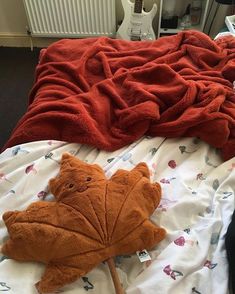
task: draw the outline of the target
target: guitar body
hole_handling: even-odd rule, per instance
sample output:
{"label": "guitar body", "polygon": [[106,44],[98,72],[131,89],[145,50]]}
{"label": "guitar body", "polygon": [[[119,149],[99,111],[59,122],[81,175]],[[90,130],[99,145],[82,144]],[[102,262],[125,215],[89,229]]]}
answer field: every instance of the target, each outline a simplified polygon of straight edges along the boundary
{"label": "guitar body", "polygon": [[[125,15],[124,14],[124,19],[122,23],[117,32],[117,38],[128,40],[152,40],[156,39],[154,31],[152,27],[152,23],[153,19],[156,14],[157,10],[157,6],[158,5],[154,4],[151,11],[147,12],[146,12],[142,9],[142,5],[141,7],[136,9],[136,3],[133,3],[129,0],[122,0],[122,3]],[[138,10],[138,12],[134,11]],[[141,3],[142,4],[142,0]]]}

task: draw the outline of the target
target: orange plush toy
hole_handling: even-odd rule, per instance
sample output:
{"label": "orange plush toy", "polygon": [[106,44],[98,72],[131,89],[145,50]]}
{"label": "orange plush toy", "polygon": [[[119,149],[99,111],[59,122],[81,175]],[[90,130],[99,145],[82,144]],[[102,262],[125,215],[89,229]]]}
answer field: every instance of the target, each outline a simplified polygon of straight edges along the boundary
{"label": "orange plush toy", "polygon": [[[35,261],[45,263],[47,268],[41,279],[36,285],[39,292],[44,293],[52,292],[84,275],[103,261],[107,261],[112,266],[112,256],[130,254],[140,250],[152,248],[165,237],[165,230],[152,223],[149,218],[160,202],[161,192],[159,184],[150,182],[148,168],[145,163],[140,163],[132,171],[119,170],[108,180],[101,167],[95,164],[91,166],[68,154],[64,154],[62,158],[59,176],[49,182],[50,189],[56,198],[56,202],[36,202],[32,204],[24,211],[5,212],[3,217],[10,236],[9,240],[3,246],[2,253],[18,261]],[[114,280],[117,293],[122,293],[118,284]],[[115,273],[112,268],[112,275],[115,279]]]}

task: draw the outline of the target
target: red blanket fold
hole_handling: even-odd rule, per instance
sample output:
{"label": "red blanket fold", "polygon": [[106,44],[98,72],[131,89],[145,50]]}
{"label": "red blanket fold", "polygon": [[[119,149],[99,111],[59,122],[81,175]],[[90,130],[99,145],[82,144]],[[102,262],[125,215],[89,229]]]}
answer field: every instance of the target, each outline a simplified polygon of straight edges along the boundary
{"label": "red blanket fold", "polygon": [[62,40],[53,44],[41,52],[40,62],[36,69],[36,80],[30,95],[28,111],[18,123],[4,149],[17,144],[38,140],[51,139],[89,144],[105,150],[116,150],[136,140],[145,134],[152,136],[177,137],[182,136],[196,136],[216,147],[221,148],[224,161],[235,155],[235,94],[232,83],[235,79],[235,37],[228,37],[214,41],[204,34],[196,31],[186,31],[174,36],[164,37],[152,42],[134,42],[107,38],[103,37],[77,40]]}

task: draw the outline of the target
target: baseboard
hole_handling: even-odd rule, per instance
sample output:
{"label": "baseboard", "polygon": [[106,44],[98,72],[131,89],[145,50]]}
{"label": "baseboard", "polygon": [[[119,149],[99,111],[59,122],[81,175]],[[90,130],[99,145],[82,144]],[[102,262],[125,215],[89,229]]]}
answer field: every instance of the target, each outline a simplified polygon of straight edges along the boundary
{"label": "baseboard", "polygon": [[0,46],[15,47],[30,47],[30,39],[28,35],[27,34],[13,33],[0,33]]}
{"label": "baseboard", "polygon": [[47,38],[31,37],[26,34],[16,33],[2,33],[1,31],[0,36],[0,46],[9,47],[32,47],[30,48],[36,47],[43,48],[41,47],[46,47],[53,43],[54,42],[58,41],[60,39],[54,38]]}

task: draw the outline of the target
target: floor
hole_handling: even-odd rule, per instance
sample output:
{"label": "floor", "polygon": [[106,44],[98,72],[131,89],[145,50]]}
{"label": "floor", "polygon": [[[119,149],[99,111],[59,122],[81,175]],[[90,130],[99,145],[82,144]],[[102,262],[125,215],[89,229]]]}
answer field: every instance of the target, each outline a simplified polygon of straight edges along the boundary
{"label": "floor", "polygon": [[0,148],[2,147],[9,137],[13,129],[20,118],[25,112],[27,108],[28,96],[30,90],[33,84],[34,78],[34,73],[38,60],[39,53],[40,49],[36,48],[32,51],[28,48],[16,48],[0,47]]}

